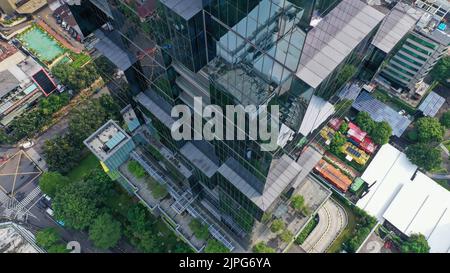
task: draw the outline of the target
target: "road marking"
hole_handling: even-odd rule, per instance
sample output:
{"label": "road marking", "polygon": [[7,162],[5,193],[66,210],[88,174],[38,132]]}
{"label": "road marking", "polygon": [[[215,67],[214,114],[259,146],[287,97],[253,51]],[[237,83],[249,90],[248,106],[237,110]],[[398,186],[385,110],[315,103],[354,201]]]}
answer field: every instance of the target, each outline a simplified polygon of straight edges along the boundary
{"label": "road marking", "polygon": [[17,176],[17,173],[19,168],[22,155],[22,153],[20,153],[19,156],[19,158],[16,169],[16,175],[14,177],[13,184],[11,192],[11,196],[13,197],[15,193],[14,193]]}

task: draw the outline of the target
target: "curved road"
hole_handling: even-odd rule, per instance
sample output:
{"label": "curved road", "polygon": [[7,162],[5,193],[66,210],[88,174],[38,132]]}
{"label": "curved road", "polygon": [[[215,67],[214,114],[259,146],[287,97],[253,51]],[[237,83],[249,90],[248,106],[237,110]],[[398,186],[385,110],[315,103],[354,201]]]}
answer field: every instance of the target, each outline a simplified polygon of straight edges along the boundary
{"label": "curved road", "polygon": [[344,209],[338,205],[334,200],[328,199],[324,204],[318,211],[319,221],[317,225],[302,245],[302,247],[306,252],[315,253],[322,253],[326,251],[328,247],[332,244],[335,239],[346,226],[347,224],[347,216]]}

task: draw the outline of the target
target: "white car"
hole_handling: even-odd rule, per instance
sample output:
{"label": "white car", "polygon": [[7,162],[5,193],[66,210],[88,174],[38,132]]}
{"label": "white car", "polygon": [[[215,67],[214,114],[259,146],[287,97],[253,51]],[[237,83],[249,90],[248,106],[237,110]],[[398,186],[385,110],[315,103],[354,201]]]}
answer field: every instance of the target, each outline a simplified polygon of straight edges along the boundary
{"label": "white car", "polygon": [[30,140],[30,141],[25,142],[20,145],[21,148],[26,149],[30,148],[35,144],[34,142]]}
{"label": "white car", "polygon": [[52,200],[51,197],[50,197],[46,194],[44,194],[43,197],[49,202]]}
{"label": "white car", "polygon": [[54,212],[53,209],[49,208],[47,208],[46,211],[46,213],[53,217],[54,216]]}

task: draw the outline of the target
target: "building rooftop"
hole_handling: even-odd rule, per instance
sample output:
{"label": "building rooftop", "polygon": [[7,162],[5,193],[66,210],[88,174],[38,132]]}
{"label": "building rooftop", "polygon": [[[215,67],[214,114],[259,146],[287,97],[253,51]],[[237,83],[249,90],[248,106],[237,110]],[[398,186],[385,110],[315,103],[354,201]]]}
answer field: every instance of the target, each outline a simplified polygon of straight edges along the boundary
{"label": "building rooftop", "polygon": [[308,33],[301,58],[299,68],[296,73],[297,77],[304,81],[313,88],[317,88],[345,59],[378,25],[383,19],[385,15],[377,10],[361,1],[347,0],[343,0],[329,13],[321,20],[319,24]]}
{"label": "building rooftop", "polygon": [[6,42],[0,41],[0,62],[1,62],[10,56],[14,54],[18,51],[18,49],[12,45]]}
{"label": "building rooftop", "polygon": [[234,159],[230,158],[223,164],[219,167],[218,172],[234,185],[238,189],[257,206],[263,211],[269,209],[274,202],[286,188],[298,175],[301,171],[302,167],[288,156],[284,154],[280,159],[274,160],[271,165],[271,170],[267,179],[264,189],[262,193],[255,189],[252,184],[257,183],[252,180],[259,180],[249,172]]}
{"label": "building rooftop", "polygon": [[5,70],[0,72],[0,98],[2,98],[8,94],[10,92],[19,86],[20,82],[16,79],[12,73],[7,70]]}
{"label": "building rooftop", "polygon": [[169,107],[168,110],[166,106],[170,107],[167,102],[162,99],[152,92],[146,92],[145,94],[141,92],[135,97],[137,101],[141,104],[156,117],[164,124],[170,129],[175,121],[172,117],[171,118]]}
{"label": "building rooftop", "polygon": [[383,214],[404,184],[409,183],[417,169],[417,167],[408,160],[405,154],[389,144],[385,144],[380,149],[361,177],[369,186],[368,192],[355,204],[360,208],[366,211],[371,215],[376,217],[380,222],[384,221]]}
{"label": "building rooftop", "polygon": [[415,233],[420,233],[424,235],[428,242],[432,253],[450,253],[450,192],[438,184],[433,180],[419,171],[414,179],[410,182],[404,185],[383,215],[383,217],[403,233],[408,236]]}
{"label": "building rooftop", "polygon": [[97,157],[103,161],[107,160],[111,155],[127,142],[131,137],[127,135],[125,131],[118,125],[112,120],[110,120],[101,127],[88,138],[83,142]]}
{"label": "building rooftop", "polygon": [[213,176],[217,171],[219,167],[219,162],[214,160],[209,157],[211,156],[205,154],[193,144],[191,142],[187,142],[180,150],[180,153],[186,157],[189,161],[191,163],[201,171],[209,178]]}
{"label": "building rooftop", "polygon": [[47,5],[47,0],[30,0],[26,1],[22,1],[20,2],[25,2],[24,4],[17,7],[16,11],[20,14],[31,14],[37,11]]}
{"label": "building rooftop", "polygon": [[45,252],[35,244],[35,240],[33,234],[21,226],[11,222],[0,223],[0,253],[40,253]]}
{"label": "building rooftop", "polygon": [[121,110],[121,113],[124,120],[127,126],[129,131],[132,132],[137,129],[140,125],[140,123],[136,115],[136,114],[131,105],[127,105],[124,109]]}
{"label": "building rooftop", "polygon": [[339,170],[332,165],[328,163],[324,160],[320,160],[319,164],[315,166],[315,170],[328,181],[338,188],[344,192],[347,192],[352,183],[352,180],[345,175]]}
{"label": "building rooftop", "polygon": [[420,18],[422,16],[423,12],[414,8],[407,4],[399,2],[390,12],[382,24],[372,43],[376,47],[382,51],[386,53],[390,53],[391,51],[397,44],[409,31],[413,29],[415,25]]}
{"label": "building rooftop", "polygon": [[433,117],[439,112],[440,108],[444,105],[445,101],[445,99],[434,92],[430,92],[430,93],[420,105],[418,109],[426,116]]}
{"label": "building rooftop", "polygon": [[166,6],[184,19],[187,20],[191,19],[193,16],[202,11],[203,5],[203,0],[163,0],[159,1],[162,3]]}
{"label": "building rooftop", "polygon": [[369,114],[373,120],[379,122],[384,121],[388,122],[391,127],[393,131],[393,135],[400,137],[403,133],[408,127],[412,121],[406,117],[400,114],[382,102],[378,100],[373,97],[367,92],[363,91],[358,97],[352,105],[356,110],[369,113]]}

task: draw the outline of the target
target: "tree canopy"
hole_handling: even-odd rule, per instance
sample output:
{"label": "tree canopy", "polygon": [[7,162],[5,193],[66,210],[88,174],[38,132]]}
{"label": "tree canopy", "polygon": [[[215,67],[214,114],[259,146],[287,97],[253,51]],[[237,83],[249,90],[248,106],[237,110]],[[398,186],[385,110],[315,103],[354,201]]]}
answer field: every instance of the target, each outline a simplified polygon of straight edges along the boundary
{"label": "tree canopy", "polygon": [[275,251],[274,249],[268,246],[267,245],[265,242],[260,242],[253,246],[253,252],[256,253],[274,253]]}
{"label": "tree canopy", "polygon": [[430,117],[424,117],[419,119],[416,123],[416,127],[418,135],[418,138],[419,142],[425,143],[434,142],[438,142],[442,141],[445,131],[444,127],[441,124],[438,119]]}
{"label": "tree canopy", "polygon": [[370,115],[366,112],[359,112],[356,117],[355,121],[358,126],[363,130],[370,134],[371,134],[372,130],[376,127],[376,125],[375,121],[373,121]]}
{"label": "tree canopy", "polygon": [[428,144],[422,143],[418,143],[407,147],[406,154],[413,164],[415,164],[429,172],[434,169],[439,167],[442,161],[440,150]]}
{"label": "tree canopy", "polygon": [[121,237],[121,226],[120,222],[116,221],[111,215],[107,213],[103,213],[95,219],[90,227],[89,232],[89,237],[97,248],[104,249],[108,249],[112,247],[116,246]]}
{"label": "tree canopy", "polygon": [[347,142],[347,140],[345,136],[339,132],[338,132],[336,133],[335,133],[332,140],[331,139],[330,148],[331,152],[335,153],[336,154],[340,153],[340,150],[343,145]]}
{"label": "tree canopy", "polygon": [[409,238],[405,241],[404,241],[400,248],[401,248],[401,252],[406,253],[429,253],[430,249],[430,247],[424,235],[422,234],[413,234],[409,236]]}
{"label": "tree canopy", "polygon": [[58,189],[65,186],[69,183],[69,179],[59,173],[55,172],[46,172],[40,177],[39,184],[40,188],[44,193],[53,198],[54,198]]}
{"label": "tree canopy", "polygon": [[207,253],[228,253],[230,252],[228,248],[223,245],[222,243],[214,239],[209,239],[205,248],[204,252]]}
{"label": "tree canopy", "polygon": [[390,125],[386,121],[382,121],[382,122],[375,123],[375,127],[372,130],[370,134],[374,142],[380,145],[382,145],[388,143],[389,139],[392,134],[392,129]]}
{"label": "tree canopy", "polygon": [[36,244],[46,250],[47,252],[52,253],[66,253],[69,251],[64,244],[63,244],[59,234],[58,233],[55,228],[44,228],[46,229],[39,230],[36,234]]}
{"label": "tree canopy", "polygon": [[448,81],[450,78],[450,56],[444,56],[442,59],[441,58],[430,73],[430,75],[432,79],[438,81],[444,85],[449,86],[450,86],[450,84]]}
{"label": "tree canopy", "polygon": [[58,79],[65,85],[77,92],[78,92],[92,85],[99,77],[98,73],[94,64],[90,63],[81,67],[75,67],[68,63],[57,63],[51,70],[52,74]]}
{"label": "tree canopy", "polygon": [[441,124],[447,128],[448,129],[450,129],[450,110],[446,112],[445,112],[441,118],[440,120]]}

